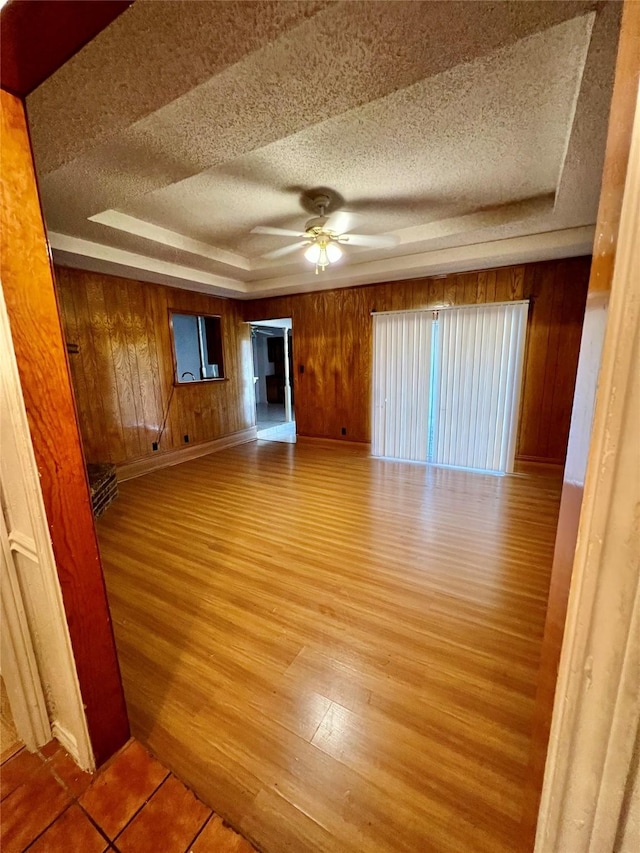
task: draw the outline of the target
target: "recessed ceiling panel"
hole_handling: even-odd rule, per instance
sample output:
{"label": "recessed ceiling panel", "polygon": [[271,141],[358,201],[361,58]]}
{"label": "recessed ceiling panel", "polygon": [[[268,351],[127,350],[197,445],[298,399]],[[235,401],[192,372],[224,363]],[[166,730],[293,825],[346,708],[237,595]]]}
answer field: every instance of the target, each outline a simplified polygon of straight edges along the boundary
{"label": "recessed ceiling panel", "polygon": [[[620,15],[619,3],[596,4],[592,0],[435,2],[288,2],[284,0],[160,3],[140,0],[28,98],[28,106],[45,216],[53,244],[80,262],[129,265],[168,281],[171,276],[205,285],[222,276],[232,291],[253,290],[276,280],[297,289],[360,282],[365,275],[390,277],[419,267],[419,257],[445,250],[476,259],[483,253],[462,248],[502,240],[547,234],[551,252],[565,246],[595,220]],[[272,225],[300,231],[311,214],[300,194],[320,186],[332,188],[358,217],[354,231],[366,234],[395,232],[396,246],[377,250],[346,245],[342,262],[318,278],[296,252],[270,261],[262,256],[287,244],[277,237],[250,234],[255,225]]]}
{"label": "recessed ceiling panel", "polygon": [[307,217],[299,204],[300,189],[323,185],[335,188],[363,217],[363,229],[372,232],[392,231],[469,212],[484,206],[505,204],[555,191],[571,125],[591,28],[591,15],[560,24],[479,60],[467,63],[261,148],[245,156],[145,196],[125,208],[126,213],[251,257],[275,246],[272,239],[248,235],[256,224],[274,223],[286,227],[301,227]]}

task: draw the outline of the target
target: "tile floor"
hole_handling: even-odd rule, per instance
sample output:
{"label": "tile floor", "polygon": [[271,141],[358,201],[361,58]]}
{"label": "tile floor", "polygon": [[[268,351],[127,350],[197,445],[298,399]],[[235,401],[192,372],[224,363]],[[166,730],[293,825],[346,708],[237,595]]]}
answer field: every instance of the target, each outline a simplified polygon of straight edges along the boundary
{"label": "tile floor", "polygon": [[0,849],[5,853],[102,853],[109,850],[127,853],[254,853],[254,848],[228,826],[136,741],[132,740],[98,772],[92,775],[81,771],[55,740],[34,755],[24,749],[4,762],[0,769]]}
{"label": "tile floor", "polygon": [[290,443],[296,443],[296,427],[295,420],[290,422],[286,422],[284,405],[259,403],[256,405],[257,429],[257,439]]}
{"label": "tile floor", "polygon": [[284,404],[256,403],[256,419],[258,429],[270,427],[279,424],[286,423],[285,408]]}
{"label": "tile floor", "polygon": [[273,441],[289,443],[296,443],[296,427],[295,422],[286,423],[277,425],[272,427],[258,430],[257,437],[260,440]]}

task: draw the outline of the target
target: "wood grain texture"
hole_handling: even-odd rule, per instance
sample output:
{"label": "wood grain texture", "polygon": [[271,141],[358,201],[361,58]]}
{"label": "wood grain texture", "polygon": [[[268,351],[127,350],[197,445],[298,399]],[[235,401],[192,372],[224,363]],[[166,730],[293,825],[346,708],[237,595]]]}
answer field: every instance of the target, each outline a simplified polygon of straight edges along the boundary
{"label": "wood grain texture", "polygon": [[248,320],[292,317],[297,432],[301,435],[342,439],[342,427],[346,428],[346,440],[370,442],[372,335],[371,311],[405,310],[435,306],[531,299],[517,457],[524,459],[562,463],[565,457],[590,259],[578,258],[459,274],[243,302],[244,317]]}
{"label": "wood grain texture", "polygon": [[640,72],[640,3],[636,0],[624,0],[607,138],[593,255],[594,262],[589,284],[589,293],[604,292],[608,293],[611,289],[622,203],[628,164],[633,124],[637,103]]}
{"label": "wood grain texture", "polygon": [[[89,462],[109,462],[119,465],[152,458],[200,443],[209,442],[255,426],[250,339],[249,329],[242,319],[238,302],[153,284],[56,266],[56,280],[61,302],[65,333],[68,343],[79,343],[79,353],[69,356],[86,457]],[[226,379],[214,382],[174,385],[173,355],[169,319],[169,311],[221,315]],[[157,439],[168,407],[167,423],[157,453],[151,449]],[[189,445],[182,442],[185,434],[189,435]]]}
{"label": "wood grain texture", "polygon": [[265,853],[289,850],[310,853],[513,853],[521,817],[535,685],[558,506],[560,474],[550,466],[535,475],[501,477],[372,459],[366,446],[303,438],[297,445],[253,442],[121,484],[120,499],[99,521],[99,535],[133,731],[206,802]]}
{"label": "wood grain texture", "polygon": [[91,741],[98,765],[116,751],[129,736],[128,724],[105,591],[63,337],[40,208],[23,106],[17,98],[1,91],[2,116],[1,155],[2,162],[1,277],[48,522]]}
{"label": "wood grain texture", "polygon": [[527,265],[524,272],[524,293],[532,302],[529,319],[518,436],[517,455],[522,459],[564,463],[567,445],[586,296],[585,289],[589,274],[589,259],[573,259]]}
{"label": "wood grain texture", "polygon": [[[623,11],[604,165],[602,186],[586,306],[587,315],[601,313],[607,303],[612,284],[618,234],[640,75],[640,2],[625,2]],[[545,767],[567,611],[574,559],[580,524],[584,482],[576,482],[573,475],[563,483],[562,494],[537,688],[525,805],[520,836],[522,853],[530,853],[534,846]],[[589,348],[579,356],[592,368],[583,370],[581,387],[576,388],[576,400],[594,398],[603,342],[597,347],[591,339]],[[582,460],[574,459],[574,463],[584,462],[584,471],[589,448],[586,441],[576,446],[584,456]],[[577,416],[587,416],[588,407],[576,405]],[[576,433],[588,433],[590,426],[578,423]],[[565,351],[561,348],[558,357],[562,358]]]}

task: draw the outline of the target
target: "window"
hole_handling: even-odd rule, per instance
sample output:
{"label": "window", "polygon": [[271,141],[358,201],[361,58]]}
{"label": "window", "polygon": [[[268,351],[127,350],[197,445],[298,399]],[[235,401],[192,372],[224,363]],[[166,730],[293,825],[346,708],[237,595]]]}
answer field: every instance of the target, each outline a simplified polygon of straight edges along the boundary
{"label": "window", "polygon": [[205,316],[193,314],[172,313],[170,318],[173,337],[176,383],[182,384],[192,382],[217,380],[225,378],[224,368],[221,322],[220,316]]}

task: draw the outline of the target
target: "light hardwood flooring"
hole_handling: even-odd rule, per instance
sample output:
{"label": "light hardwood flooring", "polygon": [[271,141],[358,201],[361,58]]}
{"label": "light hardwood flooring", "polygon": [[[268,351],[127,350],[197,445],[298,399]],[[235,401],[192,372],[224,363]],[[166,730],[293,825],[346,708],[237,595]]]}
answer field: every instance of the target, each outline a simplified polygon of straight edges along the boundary
{"label": "light hardwood flooring", "polygon": [[97,524],[133,733],[233,826],[266,853],[388,853],[511,853],[516,848],[534,695],[561,482],[556,473],[502,477],[371,459],[365,446],[305,440],[294,445],[256,441],[120,484],[120,497]]}

